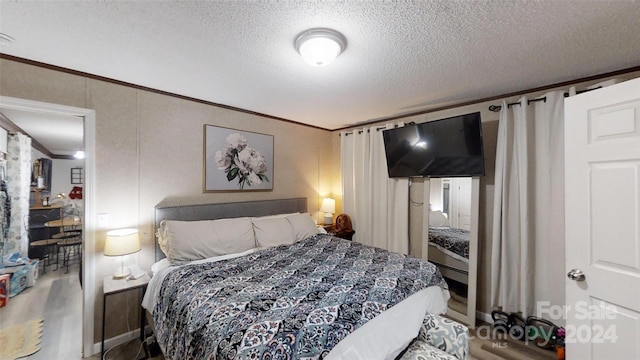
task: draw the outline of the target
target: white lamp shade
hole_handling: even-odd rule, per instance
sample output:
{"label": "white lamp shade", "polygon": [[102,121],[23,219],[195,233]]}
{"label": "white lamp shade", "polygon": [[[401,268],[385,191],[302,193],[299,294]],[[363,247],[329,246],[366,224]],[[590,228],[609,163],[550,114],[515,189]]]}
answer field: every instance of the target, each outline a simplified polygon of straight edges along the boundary
{"label": "white lamp shade", "polygon": [[321,212],[330,213],[332,214],[335,213],[335,200],[331,198],[324,198],[322,202],[320,210]]}
{"label": "white lamp shade", "polygon": [[122,229],[120,230],[114,230],[107,233],[104,251],[104,256],[121,256],[131,254],[141,250],[141,246],[137,229]]}
{"label": "white lamp shade", "polygon": [[335,213],[335,200],[331,198],[325,198],[322,202],[320,210],[322,212],[324,212],[324,224],[331,224],[333,219],[333,215],[331,214]]}

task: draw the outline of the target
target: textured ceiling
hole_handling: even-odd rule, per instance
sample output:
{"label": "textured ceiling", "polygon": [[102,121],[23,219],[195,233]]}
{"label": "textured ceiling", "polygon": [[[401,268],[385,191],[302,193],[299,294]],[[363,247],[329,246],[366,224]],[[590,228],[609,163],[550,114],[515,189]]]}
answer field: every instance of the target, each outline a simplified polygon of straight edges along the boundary
{"label": "textured ceiling", "polygon": [[[156,2],[138,1],[101,2],[85,1],[25,2],[0,1],[0,31],[16,39],[12,44],[0,42],[0,52],[41,62],[330,129],[401,114],[513,92],[640,65],[640,2],[632,1],[425,1],[400,2],[378,1],[223,1]],[[349,42],[346,51],[330,66],[318,68],[307,65],[295,51],[293,41],[300,32],[313,27],[328,27],[342,32]]]}

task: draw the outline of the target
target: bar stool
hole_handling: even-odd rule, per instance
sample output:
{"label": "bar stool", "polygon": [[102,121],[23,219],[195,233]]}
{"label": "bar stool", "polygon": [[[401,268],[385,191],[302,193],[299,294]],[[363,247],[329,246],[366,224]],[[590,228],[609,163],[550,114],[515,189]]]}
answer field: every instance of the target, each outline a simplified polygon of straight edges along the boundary
{"label": "bar stool", "polygon": [[36,228],[32,229],[32,226],[40,227],[49,220],[48,216],[39,214],[34,216],[26,215],[24,218],[24,224],[29,242],[29,248],[31,253],[42,262],[42,272],[46,274],[46,267],[52,263],[53,254],[56,254],[56,271],[57,269],[57,239],[49,238],[31,241],[31,230],[38,229]]}
{"label": "bar stool", "polygon": [[57,240],[58,252],[61,250],[63,251],[63,266],[65,266],[65,273],[69,273],[69,267],[72,255],[76,257],[79,264],[82,254],[82,236],[79,234],[75,234],[70,237],[59,240]]}
{"label": "bar stool", "polygon": [[55,235],[59,239],[57,243],[58,251],[63,250],[63,266],[65,266],[65,273],[69,273],[69,267],[72,255],[78,259],[78,263],[80,263],[82,248],[82,221],[78,210],[74,208],[68,208],[63,210],[63,217],[61,220],[61,233]]}
{"label": "bar stool", "polygon": [[58,252],[56,249],[59,239],[41,239],[43,240],[38,240],[30,243],[30,247],[35,248],[42,248],[43,255],[39,258],[43,263],[43,273],[46,273],[46,266],[51,265],[51,261],[52,253],[56,255],[56,271],[58,267],[58,263],[57,256]]}

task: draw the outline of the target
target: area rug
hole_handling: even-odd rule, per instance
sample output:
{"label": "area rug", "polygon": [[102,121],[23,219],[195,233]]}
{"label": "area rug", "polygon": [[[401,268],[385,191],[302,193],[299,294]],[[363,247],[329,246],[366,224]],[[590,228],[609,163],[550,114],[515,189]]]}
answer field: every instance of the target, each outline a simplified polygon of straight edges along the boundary
{"label": "area rug", "polygon": [[35,319],[0,330],[0,360],[13,360],[30,355],[40,350],[40,345],[44,318]]}

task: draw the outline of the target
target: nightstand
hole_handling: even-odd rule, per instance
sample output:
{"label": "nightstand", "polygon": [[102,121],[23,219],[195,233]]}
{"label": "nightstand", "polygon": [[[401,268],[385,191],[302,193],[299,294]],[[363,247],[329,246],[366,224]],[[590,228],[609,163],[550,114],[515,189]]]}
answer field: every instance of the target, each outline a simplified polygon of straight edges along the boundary
{"label": "nightstand", "polygon": [[335,231],[335,224],[324,224],[322,225],[318,225],[318,227],[320,227],[324,229],[328,234],[333,234]]}
{"label": "nightstand", "polygon": [[318,225],[319,228],[323,228],[328,234],[348,240],[352,240],[352,238],[356,231],[352,231],[348,232],[343,230],[338,232],[336,230],[336,225],[334,224],[329,224],[327,225]]}
{"label": "nightstand", "polygon": [[[137,279],[128,280],[127,278],[123,279],[114,279],[111,275],[104,277],[103,288],[103,294],[102,331],[101,354],[101,360],[104,355],[104,344],[106,320],[106,300],[108,296],[123,292],[140,289],[142,294],[141,293],[140,310],[141,314],[140,319],[140,341],[145,342],[145,333],[144,329],[145,325],[145,312],[141,304],[148,284],[150,280],[149,275],[145,274],[145,275]],[[143,346],[145,350],[145,359],[149,356],[147,347]]]}

